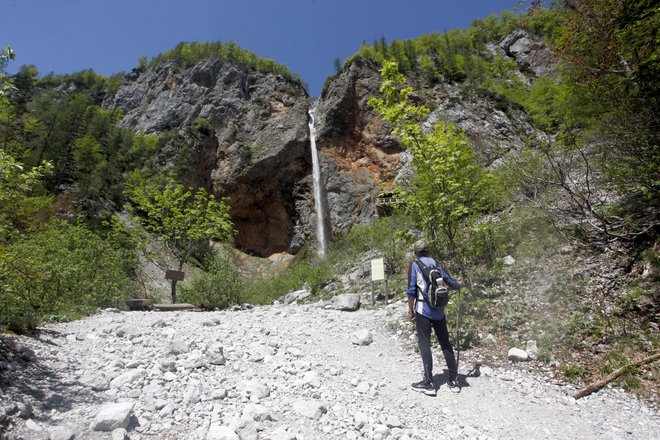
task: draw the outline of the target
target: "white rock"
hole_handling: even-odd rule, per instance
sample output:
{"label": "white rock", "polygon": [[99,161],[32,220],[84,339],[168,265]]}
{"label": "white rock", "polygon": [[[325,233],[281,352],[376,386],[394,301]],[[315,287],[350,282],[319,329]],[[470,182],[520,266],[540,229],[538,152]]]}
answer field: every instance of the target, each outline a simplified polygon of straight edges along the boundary
{"label": "white rock", "polygon": [[289,427],[285,425],[282,425],[277,427],[271,432],[267,438],[271,440],[297,440],[297,436],[294,433],[290,432]]}
{"label": "white rock", "polygon": [[534,340],[528,340],[526,344],[526,351],[529,357],[529,358],[534,360],[538,358],[539,348],[538,350],[537,342]]}
{"label": "white rock", "polygon": [[395,415],[391,415],[389,416],[388,416],[385,422],[385,425],[390,428],[400,428],[402,425],[400,419]]}
{"label": "white rock", "polygon": [[76,432],[72,429],[68,427],[63,426],[59,426],[51,429],[49,435],[49,440],[71,440],[75,438]]}
{"label": "white rock", "polygon": [[208,349],[205,353],[204,353],[211,364],[216,365],[223,365],[227,362],[223,352],[224,351],[222,346],[217,344],[212,344]]}
{"label": "white rock", "polygon": [[364,413],[360,412],[356,412],[353,416],[354,420],[354,426],[359,429],[368,424],[369,422],[369,418]]}
{"label": "white rock", "polygon": [[267,397],[270,395],[270,391],[268,387],[256,381],[244,381],[238,384],[238,388],[244,395],[253,399],[262,399]]}
{"label": "white rock", "polygon": [[226,398],[227,396],[227,391],[226,389],[221,387],[221,388],[214,389],[211,394],[211,398],[214,400],[221,400]]}
{"label": "white rock", "polygon": [[390,430],[386,425],[381,424],[377,424],[374,428],[374,435],[378,435],[382,436],[380,438],[384,439],[390,436],[391,431]]}
{"label": "white rock", "polygon": [[508,255],[504,257],[503,260],[504,265],[511,266],[515,264],[515,260],[512,256]]}
{"label": "white rock", "polygon": [[201,395],[200,390],[197,386],[190,386],[185,392],[183,398],[183,403],[187,405],[193,405],[199,402],[201,398],[200,395]]}
{"label": "white rock", "polygon": [[146,371],[142,369],[136,369],[134,370],[130,370],[113,379],[110,383],[111,388],[117,389],[127,385],[135,386],[137,382],[141,381],[146,375]]}
{"label": "white rock", "polygon": [[240,439],[241,440],[258,440],[257,426],[253,420],[242,419],[236,431]]}
{"label": "white rock", "polygon": [[516,362],[521,361],[525,361],[529,360],[529,357],[526,351],[513,347],[515,348],[511,348],[508,352],[507,358],[512,361]]}
{"label": "white rock", "polygon": [[183,354],[189,352],[190,348],[187,342],[182,340],[176,339],[170,342],[168,348],[168,353],[175,355]]}
{"label": "white rock", "polygon": [[173,413],[175,408],[173,403],[171,402],[170,402],[164,406],[159,412],[159,415],[164,418],[169,417],[167,416],[172,416]]}
{"label": "white rock", "polygon": [[127,436],[127,432],[126,429],[122,428],[118,428],[112,431],[112,440],[125,440]]}
{"label": "white rock", "polygon": [[317,372],[312,370],[313,371],[308,371],[304,373],[303,378],[303,384],[308,385],[313,388],[318,388],[322,385],[321,384],[320,378]]}
{"label": "white rock", "polygon": [[287,293],[287,294],[280,298],[280,302],[286,305],[291,304],[299,300],[309,297],[311,293],[308,289],[303,289],[299,290]]}
{"label": "white rock", "polygon": [[298,358],[302,357],[303,355],[302,351],[295,347],[287,347],[286,352],[291,355]]}
{"label": "white rock", "polygon": [[350,340],[352,344],[363,346],[370,345],[373,341],[373,337],[369,329],[362,329],[357,331],[352,334]]}
{"label": "white rock", "polygon": [[344,311],[355,311],[359,309],[361,303],[360,294],[341,294],[333,297],[331,301],[331,305],[333,309]]}
{"label": "white rock", "polygon": [[168,370],[163,376],[163,378],[164,380],[169,382],[174,381],[177,379],[177,375],[176,375]]}
{"label": "white rock", "polygon": [[209,359],[204,355],[198,352],[190,354],[184,363],[184,367],[188,369],[194,369],[203,367],[207,366],[211,363]]}
{"label": "white rock", "polygon": [[242,415],[255,421],[262,422],[268,420],[274,420],[272,413],[268,408],[262,405],[258,404],[248,404],[243,408]]}
{"label": "white rock", "polygon": [[31,419],[28,419],[26,423],[26,427],[31,430],[36,431],[42,431],[43,429],[38,423]]}
{"label": "white rock", "polygon": [[495,373],[493,369],[494,368],[492,368],[488,366],[481,366],[480,369],[479,368],[481,374],[486,377],[493,377]]}
{"label": "white rock", "polygon": [[317,420],[324,414],[328,411],[325,406],[319,402],[315,401],[309,401],[300,399],[294,402],[293,407],[294,411],[299,414],[310,419]]}
{"label": "white rock", "polygon": [[232,429],[226,426],[224,426],[218,423],[212,423],[209,428],[206,438],[208,440],[241,440],[237,433]]}
{"label": "white rock", "polygon": [[20,418],[26,419],[31,417],[33,413],[33,409],[31,403],[16,402],[16,409]]}
{"label": "white rock", "polygon": [[125,402],[121,403],[114,403],[105,405],[99,410],[89,428],[96,431],[112,431],[118,428],[125,428],[128,426],[133,410],[134,404],[129,402]]}
{"label": "white rock", "polygon": [[97,374],[85,374],[79,379],[79,383],[85,386],[90,388],[95,391],[104,391],[110,389],[110,382],[104,377]]}
{"label": "white rock", "polygon": [[368,382],[364,381],[362,382],[361,382],[357,385],[356,390],[360,393],[364,394],[369,392],[371,388]]}

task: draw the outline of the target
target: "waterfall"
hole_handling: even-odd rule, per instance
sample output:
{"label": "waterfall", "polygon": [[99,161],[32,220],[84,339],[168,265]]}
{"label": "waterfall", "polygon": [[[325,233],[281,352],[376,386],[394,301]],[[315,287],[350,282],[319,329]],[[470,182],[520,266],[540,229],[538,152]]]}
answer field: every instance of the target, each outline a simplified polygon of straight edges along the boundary
{"label": "waterfall", "polygon": [[325,214],[324,214],[322,194],[323,186],[321,180],[321,174],[316,145],[314,121],[314,108],[309,109],[309,120],[308,122],[310,134],[310,138],[313,172],[313,185],[315,205],[315,209],[317,220],[317,225],[316,229],[317,237],[318,255],[324,258],[326,250],[326,237],[324,223]]}

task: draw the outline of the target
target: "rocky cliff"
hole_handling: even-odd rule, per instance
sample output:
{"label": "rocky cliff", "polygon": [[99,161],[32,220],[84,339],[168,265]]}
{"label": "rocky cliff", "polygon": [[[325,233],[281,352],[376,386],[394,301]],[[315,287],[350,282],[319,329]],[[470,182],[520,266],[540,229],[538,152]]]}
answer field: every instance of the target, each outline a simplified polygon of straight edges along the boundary
{"label": "rocky cliff", "polygon": [[138,132],[162,134],[166,132],[178,132],[179,139],[171,141],[161,152],[160,166],[172,168],[176,165],[172,158],[181,147],[180,137],[184,139],[184,147],[192,150],[189,173],[191,183],[206,186],[219,196],[230,197],[232,219],[238,232],[235,242],[237,247],[249,253],[264,256],[279,252],[295,253],[304,242],[313,205],[310,188],[309,136],[307,122],[308,98],[301,87],[277,75],[257,73],[220,60],[207,60],[185,69],[168,62],[141,72],[136,70],[125,78],[114,98],[106,106],[120,108],[125,114],[122,124]]}
{"label": "rocky cliff", "polygon": [[[322,97],[314,103],[299,85],[277,75],[254,72],[238,65],[218,60],[205,60],[186,69],[169,62],[127,75],[115,96],[104,104],[108,107],[119,108],[125,113],[122,124],[138,132],[164,134],[177,133],[162,150],[157,160],[158,166],[174,169],[182,148],[187,150],[187,174],[191,183],[206,186],[219,196],[230,196],[232,218],[238,232],[235,242],[236,247],[253,255],[266,256],[282,252],[295,253],[307,242],[314,239],[315,222],[308,116],[309,107],[314,107],[318,147],[325,194],[326,228],[337,236],[355,224],[368,222],[375,218],[378,195],[389,191],[407,161],[396,140],[388,136],[389,129],[367,105],[369,97],[377,93],[380,81],[377,64],[356,60],[335,77]],[[441,82],[432,84],[412,75],[410,79],[422,99],[434,109],[428,122],[442,119],[455,123],[465,131],[487,163],[492,163],[505,152],[520,148],[525,137],[539,136],[520,110],[501,108],[494,99],[477,93],[466,83]],[[526,81],[548,73],[548,50],[523,32],[516,32],[488,50],[493,54],[504,54],[516,60]]]}

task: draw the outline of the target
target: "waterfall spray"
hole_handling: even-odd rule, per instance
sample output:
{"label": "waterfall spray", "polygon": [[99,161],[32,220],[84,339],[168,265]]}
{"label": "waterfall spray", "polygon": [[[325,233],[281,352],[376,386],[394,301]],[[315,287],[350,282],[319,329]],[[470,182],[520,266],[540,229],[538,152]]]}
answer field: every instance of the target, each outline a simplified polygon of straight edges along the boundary
{"label": "waterfall spray", "polygon": [[322,196],[323,186],[321,180],[321,174],[316,145],[314,121],[314,108],[311,108],[309,112],[309,123],[310,138],[313,172],[313,185],[315,205],[315,209],[317,220],[317,229],[316,227],[318,252],[319,256],[324,257],[326,252],[326,240],[324,222],[325,215],[324,213]]}

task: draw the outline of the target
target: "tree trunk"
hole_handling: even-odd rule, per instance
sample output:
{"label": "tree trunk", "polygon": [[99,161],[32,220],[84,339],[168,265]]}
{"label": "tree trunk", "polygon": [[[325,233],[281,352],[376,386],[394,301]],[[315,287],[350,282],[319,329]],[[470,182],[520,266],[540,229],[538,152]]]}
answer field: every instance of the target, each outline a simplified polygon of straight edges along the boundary
{"label": "tree trunk", "polygon": [[640,361],[627,365],[616,370],[602,380],[590,384],[576,392],[573,398],[578,399],[599,390],[622,374],[626,369],[639,367],[653,362],[660,359],[660,352],[658,352],[653,355],[640,360]]}
{"label": "tree trunk", "polygon": [[176,297],[176,288],[177,280],[175,279],[174,278],[171,282],[171,294],[172,304],[174,304],[177,302]]}

